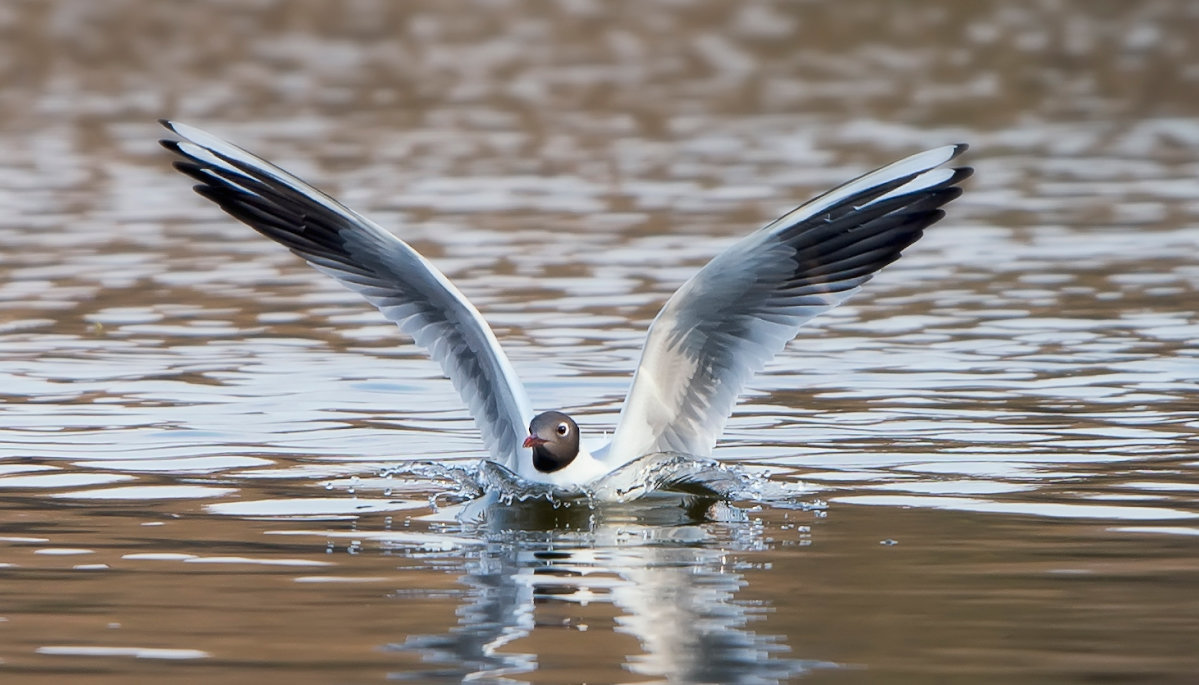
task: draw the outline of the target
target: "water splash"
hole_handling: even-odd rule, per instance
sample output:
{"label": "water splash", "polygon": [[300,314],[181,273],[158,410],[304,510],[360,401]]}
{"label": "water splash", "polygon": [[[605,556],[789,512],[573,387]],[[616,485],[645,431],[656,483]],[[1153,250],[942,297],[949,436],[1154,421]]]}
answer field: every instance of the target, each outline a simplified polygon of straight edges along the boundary
{"label": "water splash", "polygon": [[386,489],[393,491],[406,480],[415,482],[425,491],[431,485],[436,486],[429,496],[429,505],[435,509],[448,504],[457,504],[480,498],[485,492],[485,487],[479,476],[479,467],[475,465],[448,464],[425,461],[398,464],[386,467],[379,472],[379,476],[387,481]]}
{"label": "water splash", "polygon": [[752,472],[739,466],[677,453],[655,453],[637,459],[590,483],[580,486],[567,487],[529,481],[502,465],[485,459],[472,466],[447,465],[428,462],[407,463],[386,468],[380,475],[388,479],[400,476],[444,483],[450,488],[430,496],[430,505],[461,503],[486,496],[503,505],[538,502],[547,504],[555,509],[583,505],[593,508],[600,503],[630,502],[661,494],[687,495],[714,500],[792,505],[811,492],[803,483],[774,480],[765,472]]}

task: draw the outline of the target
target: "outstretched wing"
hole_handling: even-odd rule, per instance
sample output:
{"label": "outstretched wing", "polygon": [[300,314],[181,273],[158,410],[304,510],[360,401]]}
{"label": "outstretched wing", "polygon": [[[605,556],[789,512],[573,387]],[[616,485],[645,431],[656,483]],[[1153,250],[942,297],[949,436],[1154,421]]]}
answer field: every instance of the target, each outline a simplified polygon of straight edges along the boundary
{"label": "outstretched wing", "polygon": [[165,120],[160,123],[185,140],[162,140],[163,146],[184,158],[173,166],[199,182],[195,190],[250,227],[285,246],[317,269],[362,295],[437,361],[469,408],[493,458],[515,470],[523,438],[533,413],[525,390],[491,330],[477,310],[441,272],[404,242],[306,183],[266,161],[197,128]]}
{"label": "outstretched wing", "polygon": [[634,379],[605,459],[616,464],[654,452],[676,452],[698,456],[709,456],[745,383],[790,341],[805,322],[847,300],[882,267],[898,259],[900,252],[919,238],[923,230],[943,217],[941,206],[962,194],[958,184],[972,173],[971,168],[938,168],[967,149],[964,144],[926,151],[857,178],[806,203],[749,236],[716,257],[673,294],[651,325]]}

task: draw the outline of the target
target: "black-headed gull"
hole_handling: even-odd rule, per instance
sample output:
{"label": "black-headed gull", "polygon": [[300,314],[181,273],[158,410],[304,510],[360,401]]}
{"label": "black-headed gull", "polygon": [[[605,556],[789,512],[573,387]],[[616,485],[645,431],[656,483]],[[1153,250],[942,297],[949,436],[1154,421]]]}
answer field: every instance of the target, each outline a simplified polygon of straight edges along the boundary
{"label": "black-headed gull", "polygon": [[278,241],[320,271],[362,295],[438,362],[470,409],[493,459],[527,480],[563,487],[581,487],[640,457],[666,451],[707,458],[714,446],[745,383],[790,341],[805,322],[845,301],[945,214],[941,207],[962,194],[958,184],[973,172],[969,167],[943,168],[967,148],[956,144],[922,152],[864,175],[816,197],[734,244],[707,264],[671,296],[650,327],[636,372],[610,443],[589,450],[581,445],[577,422],[558,410],[535,414],[528,396],[493,332],[477,310],[441,272],[403,241],[320,191],[265,160],[197,128],[164,120],[163,125],[183,139],[161,142],[184,159],[174,166],[199,182],[196,191],[268,238]]}

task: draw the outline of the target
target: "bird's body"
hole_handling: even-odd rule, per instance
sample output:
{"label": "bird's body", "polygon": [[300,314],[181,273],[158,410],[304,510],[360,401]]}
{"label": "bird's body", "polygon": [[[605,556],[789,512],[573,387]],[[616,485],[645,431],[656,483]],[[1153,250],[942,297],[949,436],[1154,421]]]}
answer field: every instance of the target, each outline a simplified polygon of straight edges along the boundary
{"label": "bird's body", "polygon": [[745,383],[793,338],[801,324],[846,300],[944,214],[940,207],[961,195],[959,184],[972,170],[941,167],[966,149],[964,145],[948,146],[917,154],[848,182],[796,208],[720,254],[675,292],[654,320],[611,442],[588,451],[575,421],[558,410],[535,414],[523,385],[483,317],[440,271],[400,239],[295,177],[264,160],[194,127],[163,121],[184,140],[165,140],[162,144],[184,158],[175,167],[198,181],[195,190],[262,234],[288,247],[312,266],[358,292],[438,361],[472,412],[492,458],[527,480],[563,487],[585,486],[638,457],[661,452],[709,456]]}

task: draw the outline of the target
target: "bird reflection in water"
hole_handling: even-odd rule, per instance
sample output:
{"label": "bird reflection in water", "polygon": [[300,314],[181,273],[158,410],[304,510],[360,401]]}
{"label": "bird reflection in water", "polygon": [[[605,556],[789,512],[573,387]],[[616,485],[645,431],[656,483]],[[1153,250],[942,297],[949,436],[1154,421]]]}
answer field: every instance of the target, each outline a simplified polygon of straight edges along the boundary
{"label": "bird reflection in water", "polygon": [[[561,642],[584,630],[588,663],[594,666],[597,650],[626,648],[616,633],[633,637],[641,653],[628,655],[621,666],[632,673],[683,682],[773,683],[813,669],[837,667],[829,662],[793,659],[781,636],[755,633],[753,623],[770,608],[736,598],[748,582],[744,572],[755,567],[741,556],[770,547],[749,512],[715,498],[685,494],[662,494],[628,503],[563,507],[542,501],[514,507],[490,508],[454,532],[471,541],[472,550],[452,552],[463,564],[464,601],[457,611],[458,624],[443,634],[415,635],[386,649],[418,652],[426,662],[442,668],[393,675],[401,679],[448,681],[502,679],[538,670],[538,654],[524,650],[552,640],[555,654],[568,653]],[[604,626],[610,619],[614,634],[596,635]],[[587,667],[581,664],[577,677],[584,678]]]}

